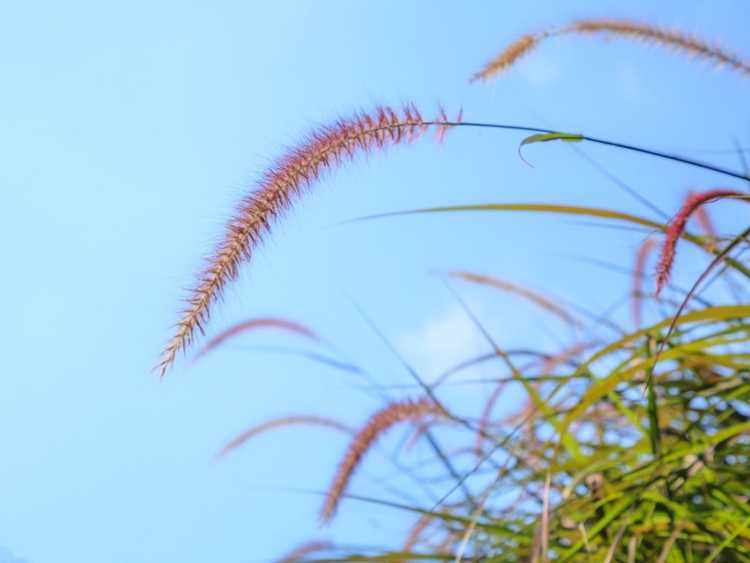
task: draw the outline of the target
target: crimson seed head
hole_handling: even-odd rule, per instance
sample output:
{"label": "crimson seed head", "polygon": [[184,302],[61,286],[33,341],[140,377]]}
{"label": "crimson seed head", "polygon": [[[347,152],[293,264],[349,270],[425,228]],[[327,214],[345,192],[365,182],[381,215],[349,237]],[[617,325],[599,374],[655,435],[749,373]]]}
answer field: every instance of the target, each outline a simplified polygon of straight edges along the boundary
{"label": "crimson seed head", "polygon": [[321,514],[321,522],[326,523],[333,518],[341,498],[345,492],[351,477],[359,465],[364,455],[375,441],[385,432],[397,423],[409,421],[420,421],[431,415],[439,416],[444,415],[443,409],[430,399],[426,398],[417,401],[408,400],[392,403],[375,413],[357,433],[352,440],[328,490]]}
{"label": "crimson seed head", "polygon": [[717,189],[703,192],[689,194],[680,210],[667,227],[661,251],[661,256],[657,267],[656,290],[657,297],[669,279],[676,252],[676,246],[685,229],[688,220],[694,212],[704,204],[720,198],[743,196],[744,194],[735,190]]}

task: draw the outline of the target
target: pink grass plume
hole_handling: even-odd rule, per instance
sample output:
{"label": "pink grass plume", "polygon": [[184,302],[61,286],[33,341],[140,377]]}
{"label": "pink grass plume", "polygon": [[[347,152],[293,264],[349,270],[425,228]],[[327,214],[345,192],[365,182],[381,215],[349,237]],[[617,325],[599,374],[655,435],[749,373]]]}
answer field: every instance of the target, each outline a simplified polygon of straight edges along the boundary
{"label": "pink grass plume", "polygon": [[311,415],[294,415],[268,420],[252,427],[238,435],[224,446],[216,455],[213,459],[216,461],[243,445],[252,438],[267,431],[278,428],[293,425],[308,425],[330,428],[347,433],[353,433],[352,429],[337,421],[329,418]]}
{"label": "pink grass plume", "polygon": [[377,108],[374,112],[360,113],[314,130],[307,138],[276,161],[261,178],[253,192],[245,196],[227,227],[223,238],[207,261],[206,265],[186,300],[186,305],[170,340],[162,353],[157,369],[162,377],[174,362],[178,353],[187,349],[208,321],[212,307],[221,296],[226,286],[237,277],[241,263],[250,261],[263,239],[271,230],[273,224],[307,191],[313,188],[324,173],[335,169],[361,154],[412,141],[419,137],[432,125],[439,127],[451,126],[442,119],[427,122],[413,105],[407,104],[399,111],[386,107]]}
{"label": "pink grass plume", "polygon": [[676,253],[677,242],[684,232],[688,219],[703,205],[709,202],[728,197],[741,197],[746,195],[738,191],[726,189],[715,189],[702,192],[690,194],[686,199],[678,213],[667,226],[665,239],[662,246],[660,259],[657,267],[656,284],[656,295],[658,296],[661,290],[669,280]]}
{"label": "pink grass plume", "polygon": [[230,339],[240,334],[251,331],[261,329],[273,329],[278,330],[303,337],[316,342],[321,342],[320,337],[311,329],[297,322],[285,319],[269,317],[270,318],[259,318],[246,320],[235,324],[226,329],[210,340],[193,358],[193,364],[201,358]]}

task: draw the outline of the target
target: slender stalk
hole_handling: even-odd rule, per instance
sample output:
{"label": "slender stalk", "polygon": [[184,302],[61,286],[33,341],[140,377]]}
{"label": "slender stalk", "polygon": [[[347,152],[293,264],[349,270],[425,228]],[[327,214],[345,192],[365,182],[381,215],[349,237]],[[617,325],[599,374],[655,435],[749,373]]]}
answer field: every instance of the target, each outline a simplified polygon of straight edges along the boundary
{"label": "slender stalk", "polygon": [[[750,182],[750,176],[712,164],[703,162],[686,157],[657,150],[586,135],[582,135],[583,140],[602,145],[626,150],[656,157],[708,170],[742,180]],[[440,125],[450,127],[471,127],[488,128],[549,134],[559,132],[554,130],[520,125],[461,121],[463,122],[425,122],[425,125]]]}

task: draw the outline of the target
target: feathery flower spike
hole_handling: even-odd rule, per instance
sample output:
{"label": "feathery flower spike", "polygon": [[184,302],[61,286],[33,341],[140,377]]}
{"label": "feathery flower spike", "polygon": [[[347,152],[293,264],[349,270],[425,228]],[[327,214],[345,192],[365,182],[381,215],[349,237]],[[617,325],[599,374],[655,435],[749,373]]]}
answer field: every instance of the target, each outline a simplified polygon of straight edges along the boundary
{"label": "feathery flower spike", "polygon": [[240,322],[229,327],[210,340],[193,358],[193,362],[195,362],[208,353],[222,344],[227,340],[245,332],[263,328],[277,329],[294,334],[319,342],[320,338],[313,330],[299,323],[289,320],[278,318],[257,318]]}
{"label": "feathery flower spike", "polygon": [[616,36],[628,37],[640,41],[654,43],[677,50],[694,57],[712,61],[719,66],[725,65],[746,75],[750,76],[750,64],[716,45],[711,44],[693,35],[675,30],[671,30],[647,24],[627,20],[609,19],[601,20],[581,20],[562,30],[563,33],[605,33]]}
{"label": "feathery flower spike", "polygon": [[486,64],[483,69],[477,72],[470,78],[470,82],[485,81],[503,72],[511,67],[517,61],[535,48],[543,38],[547,37],[547,33],[541,33],[539,34],[525,34],[510,44],[503,50]]}
{"label": "feathery flower spike", "polygon": [[337,509],[340,500],[347,488],[350,480],[365,454],[377,439],[385,432],[398,423],[421,421],[430,415],[439,416],[444,415],[443,409],[430,399],[424,398],[418,401],[407,400],[402,402],[393,402],[375,413],[357,433],[352,440],[328,490],[321,514],[321,523],[327,523],[332,519]]}
{"label": "feathery flower spike", "polygon": [[268,420],[245,431],[233,439],[222,448],[216,455],[214,459],[217,460],[244,444],[249,440],[254,437],[269,430],[285,426],[294,425],[315,425],[335,429],[347,433],[353,433],[352,429],[342,424],[335,420],[323,417],[304,415],[297,415]]}
{"label": "feathery flower spike", "polygon": [[657,268],[656,291],[657,296],[668,281],[675,256],[677,242],[683,233],[689,218],[699,207],[708,202],[727,197],[741,197],[746,194],[734,190],[716,189],[690,195],[685,201],[681,209],[669,224],[666,230],[666,235],[662,246],[660,260]]}
{"label": "feathery flower spike", "polygon": [[718,66],[726,66],[750,78],[750,62],[730,53],[719,47],[697,37],[680,31],[664,29],[654,25],[619,19],[585,19],[557,28],[553,28],[539,33],[523,35],[504,49],[478,72],[473,75],[470,81],[487,80],[498,75],[511,67],[517,61],[537,46],[543,39],[563,35],[573,35],[602,34],[655,44],[670,48],[687,55],[713,62]]}
{"label": "feathery flower spike", "polygon": [[183,351],[191,344],[197,331],[202,332],[212,306],[220,297],[226,285],[236,278],[241,263],[250,259],[265,235],[270,231],[272,223],[307,189],[311,188],[324,172],[335,168],[352,159],[358,154],[413,140],[422,135],[431,124],[439,124],[440,120],[427,123],[413,105],[407,105],[398,113],[390,107],[379,108],[373,113],[361,113],[347,119],[340,119],[332,125],[321,127],[310,134],[307,139],[276,162],[259,181],[257,189],[242,200],[234,217],[230,221],[223,239],[216,248],[187,299],[187,305],[171,339],[162,354],[158,367],[162,377],[174,361],[178,352]]}

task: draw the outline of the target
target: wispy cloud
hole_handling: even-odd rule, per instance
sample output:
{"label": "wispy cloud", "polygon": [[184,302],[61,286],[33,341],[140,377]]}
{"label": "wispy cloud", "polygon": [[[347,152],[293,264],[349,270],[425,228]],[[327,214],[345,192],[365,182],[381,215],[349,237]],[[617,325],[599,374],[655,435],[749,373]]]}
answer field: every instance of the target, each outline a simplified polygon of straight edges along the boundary
{"label": "wispy cloud", "polygon": [[[436,313],[433,317],[415,330],[408,332],[402,337],[403,349],[408,351],[410,359],[421,373],[433,378],[463,361],[491,351],[489,345],[463,309],[457,304]],[[481,316],[481,307],[472,306],[472,311]],[[476,377],[477,373],[473,371],[471,376]]]}

